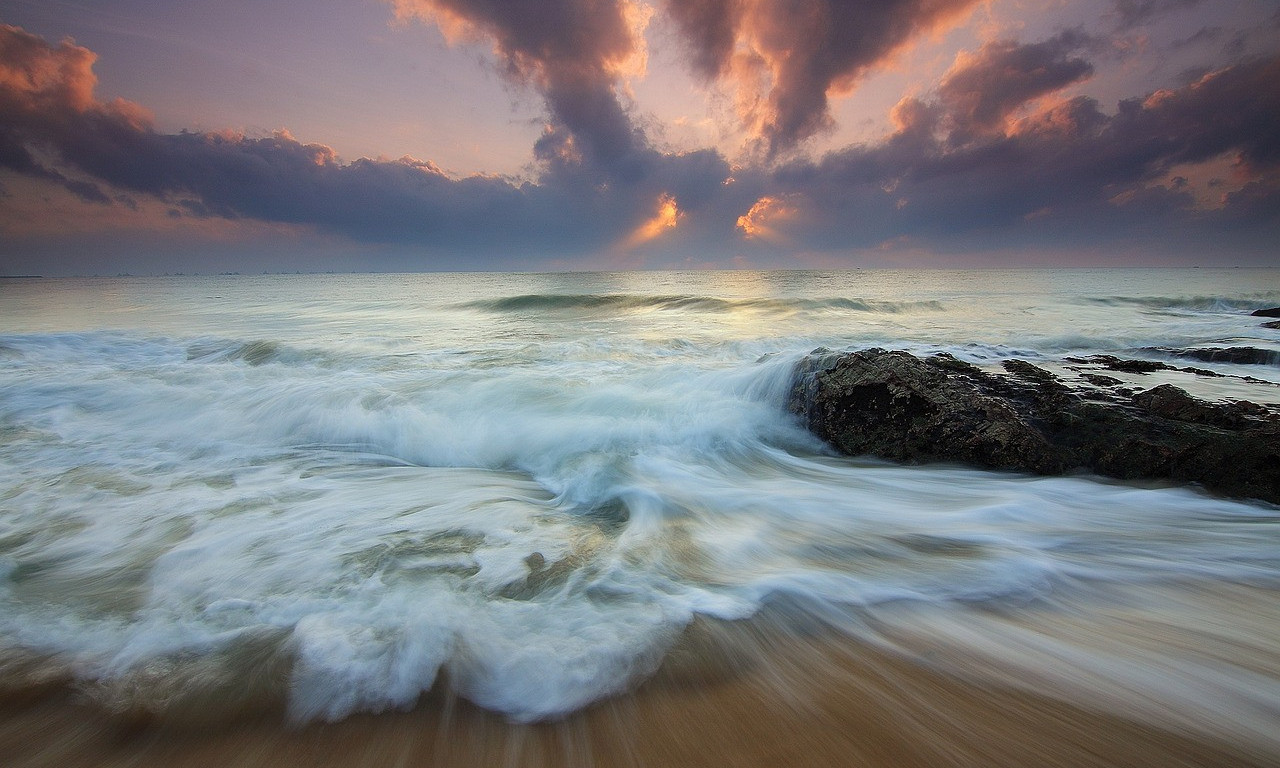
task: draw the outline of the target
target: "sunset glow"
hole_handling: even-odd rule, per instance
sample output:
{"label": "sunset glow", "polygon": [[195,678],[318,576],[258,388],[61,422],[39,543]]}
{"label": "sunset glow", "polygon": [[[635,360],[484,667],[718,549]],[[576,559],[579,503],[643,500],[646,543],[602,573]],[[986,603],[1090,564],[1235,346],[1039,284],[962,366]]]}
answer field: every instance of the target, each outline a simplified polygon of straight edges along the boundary
{"label": "sunset glow", "polygon": [[325,252],[319,268],[406,270],[596,268],[617,264],[618,251],[643,247],[644,266],[755,266],[989,263],[997,251],[1037,264],[1189,264],[1204,261],[1203,242],[1241,264],[1273,264],[1280,235],[1280,165],[1271,144],[1280,132],[1280,12],[1260,0],[1225,6],[1191,0],[1052,2],[761,0],[559,0],[543,3],[407,0],[335,5],[302,28],[290,0],[251,6],[235,0],[215,14],[202,6],[121,0],[110,10],[23,2],[0,14],[0,268],[9,273],[90,274],[153,269],[168,260],[173,271],[267,270]]}
{"label": "sunset glow", "polygon": [[655,215],[639,227],[627,238],[626,247],[634,247],[655,239],[677,226],[682,215],[679,209],[675,197],[667,193],[663,193],[657,200],[657,209]]}
{"label": "sunset glow", "polygon": [[794,198],[778,198],[766,196],[761,198],[754,203],[748,212],[737,219],[736,225],[745,238],[753,239],[757,238],[771,242],[780,243],[785,239],[778,230],[778,226],[796,217],[799,211]]}

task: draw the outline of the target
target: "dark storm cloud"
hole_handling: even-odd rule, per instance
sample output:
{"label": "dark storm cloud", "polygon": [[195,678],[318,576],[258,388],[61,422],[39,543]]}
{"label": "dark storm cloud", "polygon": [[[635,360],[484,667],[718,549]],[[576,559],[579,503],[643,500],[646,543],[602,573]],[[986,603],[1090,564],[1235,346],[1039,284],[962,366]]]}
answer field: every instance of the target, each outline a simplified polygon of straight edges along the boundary
{"label": "dark storm cloud", "polygon": [[533,85],[543,96],[554,120],[568,131],[586,161],[607,168],[619,162],[644,143],[616,93],[617,80],[630,57],[636,52],[637,43],[627,16],[628,4],[611,0],[395,0],[395,5],[401,16],[419,16],[435,20],[446,29],[492,41],[505,75],[517,82]]}
{"label": "dark storm cloud", "polygon": [[26,142],[19,124],[24,116],[42,115],[50,122],[45,126],[36,126],[37,130],[56,131],[67,113],[85,109],[92,104],[92,91],[96,82],[91,69],[95,56],[87,50],[65,42],[57,48],[49,47],[42,38],[27,34],[16,28],[0,25],[0,114],[10,115],[10,119],[0,123],[0,166],[24,175],[54,181],[86,202],[106,204],[111,201],[95,183],[79,179],[72,179],[38,159]]}
{"label": "dark storm cloud", "polygon": [[[711,260],[733,254],[776,258],[799,251],[847,252],[899,241],[930,244],[937,251],[980,240],[983,244],[1140,241],[1152,250],[1180,246],[1190,234],[1266,244],[1280,235],[1280,57],[1260,58],[1211,72],[1182,87],[1124,101],[1111,111],[1086,96],[1061,99],[1056,92],[1088,77],[1091,65],[1078,54],[1088,41],[1072,32],[1027,45],[998,40],[960,58],[931,97],[903,98],[892,114],[897,131],[879,143],[847,147],[816,162],[800,160],[778,167],[732,168],[716,150],[664,155],[636,140],[617,157],[584,156],[579,134],[564,119],[552,124],[534,148],[542,173],[535,183],[485,176],[452,179],[432,163],[412,159],[343,161],[324,145],[299,141],[286,133],[265,137],[206,132],[161,133],[141,107],[125,101],[103,102],[94,97],[93,53],[68,42],[55,46],[13,27],[0,27],[0,165],[9,173],[51,180],[100,205],[125,205],[122,193],[161,202],[168,217],[280,222],[305,225],[368,243],[401,244],[456,257],[450,267],[523,264],[609,252],[628,242]],[[1210,206],[1183,168],[1211,161],[1223,179],[1208,186],[1225,194]],[[678,204],[676,223],[651,241],[634,237],[669,198]],[[399,267],[425,267],[435,263],[425,256]]]}
{"label": "dark storm cloud", "polygon": [[0,168],[8,169],[27,176],[44,179],[55,182],[85,202],[104,204],[108,204],[112,201],[96,184],[82,180],[68,178],[58,171],[47,167],[33,156],[23,144],[21,138],[8,131],[0,131]]}
{"label": "dark storm cloud", "polygon": [[727,73],[736,42],[743,9],[742,0],[667,0],[665,7],[668,13],[676,23],[686,42],[690,56],[690,65],[694,72],[705,80],[713,80]]}
{"label": "dark storm cloud", "polygon": [[166,199],[180,216],[254,219],[310,225],[368,242],[419,243],[471,252],[571,253],[605,249],[642,220],[654,200],[664,191],[684,196],[694,207],[728,175],[728,166],[717,154],[708,152],[669,158],[644,150],[630,184],[605,185],[578,163],[555,166],[541,184],[521,184],[497,177],[450,178],[431,163],[411,159],[343,162],[327,146],[299,141],[285,133],[258,139],[234,133],[183,132],[169,135],[155,130],[145,112],[131,102],[102,102],[94,98],[93,53],[66,41],[56,48],[14,27],[0,27],[0,164],[19,174],[59,180],[84,199],[112,202],[89,182],[70,181],[36,157],[52,158],[60,168],[91,177],[119,189]]}
{"label": "dark storm cloud", "polygon": [[[667,7],[692,50],[692,65],[704,78],[735,73],[742,88],[750,88],[764,71],[772,82],[750,119],[755,124],[770,156],[776,156],[831,125],[827,93],[835,89],[852,87],[861,76],[907,42],[970,9],[977,0],[879,0],[875,2],[849,2],[841,0],[668,0]],[[750,53],[734,53],[739,45]]]}
{"label": "dark storm cloud", "polygon": [[967,57],[945,75],[938,89],[939,97],[962,133],[980,133],[1002,128],[1007,116],[1027,102],[1090,77],[1094,70],[1088,61],[1070,55],[1090,43],[1090,39],[1080,32],[1067,31],[1041,43],[1022,44],[1009,40],[993,41],[985,44],[975,55]]}
{"label": "dark storm cloud", "polygon": [[[725,79],[744,92],[743,102],[752,105],[742,117],[774,157],[831,125],[827,94],[834,89],[851,88],[864,73],[906,43],[974,6],[978,0],[879,0],[875,2],[821,0],[668,0],[664,5],[687,45],[692,70],[707,81]],[[587,161],[611,170],[647,143],[617,96],[618,84],[628,60],[642,44],[631,21],[639,11],[629,0],[392,0],[399,14],[432,20],[449,34],[464,34],[491,42],[508,77],[539,89],[555,122],[570,134]],[[767,93],[751,95],[762,79],[768,80]]]}
{"label": "dark storm cloud", "polygon": [[[897,237],[947,238],[968,233],[1001,233],[1022,238],[1082,239],[1140,235],[1150,242],[1176,243],[1177,233],[1198,227],[1205,232],[1238,229],[1264,243],[1280,225],[1280,95],[1273,86],[1280,76],[1280,57],[1256,60],[1215,72],[1186,87],[1121,102],[1116,114],[1104,114],[1097,102],[1084,96],[1067,100],[1012,124],[1008,131],[961,143],[946,133],[945,124],[965,126],[965,116],[947,115],[948,101],[904,100],[896,112],[899,131],[884,144],[849,148],[815,163],[799,162],[779,170],[775,178],[781,190],[803,198],[810,211],[803,220],[814,240],[828,247],[870,245]],[[1214,207],[1203,208],[1179,183],[1163,183],[1181,166],[1217,159],[1231,164],[1239,188]]]}

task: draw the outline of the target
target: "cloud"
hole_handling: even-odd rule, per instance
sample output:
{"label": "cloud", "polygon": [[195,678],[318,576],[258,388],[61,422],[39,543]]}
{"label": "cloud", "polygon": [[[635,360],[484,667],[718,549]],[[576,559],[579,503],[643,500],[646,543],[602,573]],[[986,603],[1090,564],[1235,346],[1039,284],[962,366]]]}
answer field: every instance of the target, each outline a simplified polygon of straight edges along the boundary
{"label": "cloud", "polygon": [[739,92],[743,118],[759,136],[769,157],[776,157],[832,125],[827,95],[836,90],[849,90],[865,73],[910,41],[955,20],[976,4],[976,0],[881,0],[877,2],[847,2],[843,0],[670,0],[665,4],[691,50],[692,66],[705,78],[731,78]]}
{"label": "cloud", "polygon": [[962,134],[979,134],[1001,129],[1009,116],[1027,102],[1088,78],[1095,71],[1088,61],[1070,55],[1090,43],[1090,38],[1077,31],[1066,31],[1046,41],[1025,45],[1011,40],[988,41],[976,54],[962,54],[951,69],[944,75],[938,90],[939,97]]}
{"label": "cloud", "polygon": [[1147,24],[1162,16],[1174,11],[1195,6],[1203,2],[1203,0],[1114,0],[1115,14],[1117,21],[1117,29],[1123,31]]}
{"label": "cloud", "polygon": [[[414,258],[396,268],[520,266],[622,253],[653,265],[695,254],[701,262],[741,256],[784,265],[797,252],[843,253],[893,244],[938,251],[1017,244],[1136,243],[1154,252],[1215,238],[1272,254],[1280,229],[1280,56],[1258,58],[1214,70],[1181,87],[1124,100],[1109,110],[1088,96],[1063,97],[1064,89],[1088,80],[1090,39],[1070,31],[1031,44],[998,39],[959,57],[933,91],[902,99],[890,115],[895,130],[882,141],[845,147],[822,158],[733,167],[714,149],[667,155],[648,146],[637,132],[613,150],[600,120],[568,110],[551,122],[534,148],[541,174],[532,182],[494,176],[451,177],[430,161],[411,158],[345,161],[323,144],[302,141],[284,131],[257,137],[235,132],[160,132],[145,109],[126,101],[103,102],[94,95],[93,53],[68,41],[54,45],[14,27],[0,27],[0,165],[9,181],[23,177],[58,185],[100,213],[138,207],[130,222],[156,211],[169,231],[269,225],[336,235],[373,246],[403,246]],[[575,45],[548,30],[502,43],[501,51],[542,87],[580,66],[613,109],[620,69],[635,46],[594,41],[582,59],[556,48]],[[4,205],[39,215],[41,208],[28,191],[25,206]],[[722,75],[708,57],[706,75]],[[489,17],[466,17],[473,26]]]}
{"label": "cloud", "polygon": [[665,7],[685,39],[689,52],[691,69],[704,80],[712,81],[727,73],[737,40],[739,26],[747,4],[740,0],[667,0]]}
{"label": "cloud", "polygon": [[643,59],[643,39],[640,34],[648,18],[641,6],[628,0],[391,0],[399,18],[417,18],[437,24],[451,40],[482,40],[491,42],[505,75],[516,82],[533,86],[543,95],[554,121],[569,133],[583,160],[610,169],[645,144],[642,134],[633,125],[618,95],[619,79],[639,68]]}
{"label": "cloud", "polygon": [[[663,5],[685,42],[692,71],[707,82],[726,81],[737,90],[742,119],[771,158],[785,153],[831,125],[827,94],[851,88],[864,74],[913,39],[956,19],[979,0],[882,0],[870,4],[838,0],[667,0]],[[623,78],[638,71],[635,62],[644,58],[645,7],[633,0],[390,0],[401,19],[418,18],[438,25],[451,40],[477,40],[491,43],[504,73],[513,81],[532,86],[542,94],[556,127],[567,133],[580,160],[612,171],[647,147],[647,140],[618,96]]]}
{"label": "cloud", "polygon": [[34,119],[47,121],[42,130],[52,133],[59,132],[70,118],[95,108],[110,109],[95,102],[92,95],[97,80],[91,70],[97,55],[66,40],[55,48],[47,45],[43,39],[11,26],[0,25],[0,113],[9,115],[9,119],[0,124],[0,166],[24,175],[53,181],[87,202],[107,204],[111,201],[96,184],[86,180],[69,178],[40,159],[30,149],[18,124]]}
{"label": "cloud", "polygon": [[[106,184],[118,190],[149,195],[168,202],[169,216],[256,220],[309,226],[364,242],[418,244],[440,251],[489,255],[518,253],[528,258],[606,252],[654,216],[654,201],[665,195],[680,202],[680,211],[705,212],[729,172],[728,164],[713,150],[666,156],[642,147],[631,147],[631,172],[625,179],[602,184],[593,163],[555,162],[556,153],[573,155],[580,135],[552,126],[538,145],[548,167],[538,184],[493,176],[450,177],[431,162],[409,158],[345,162],[326,145],[299,141],[284,130],[261,138],[234,132],[157,132],[145,110],[127,101],[103,102],[94,97],[93,53],[66,41],[55,47],[17,28],[0,26],[0,163],[11,171],[28,177],[59,180],[82,199],[118,205],[93,184]],[[89,177],[93,183],[70,180],[66,174]]]}
{"label": "cloud", "polygon": [[[906,98],[894,112],[898,131],[882,145],[849,147],[818,162],[797,161],[777,171],[775,188],[805,198],[810,243],[830,247],[871,246],[900,236],[956,244],[973,235],[983,242],[1053,240],[1061,243],[1135,239],[1174,247],[1185,232],[1228,237],[1260,251],[1280,233],[1280,98],[1273,85],[1280,77],[1279,55],[1220,69],[1187,86],[1121,102],[1115,114],[1105,114],[1095,100],[1082,96],[1054,103],[981,136],[956,140],[950,131],[968,131],[977,105],[992,103],[992,118],[1009,115],[1019,106],[1017,93],[1033,99],[1072,79],[1071,71],[1010,88],[1004,78],[977,79],[978,89],[964,89],[965,99],[943,88],[934,102]],[[1179,168],[1215,160],[1233,169],[1218,207],[1204,208],[1189,190],[1167,182]],[[1065,61],[1034,45],[1021,52],[1001,43],[969,60]]]}
{"label": "cloud", "polygon": [[623,245],[623,249],[630,250],[661,237],[677,226],[683,216],[676,198],[668,193],[663,193],[656,201],[654,215],[634,230],[627,238]]}
{"label": "cloud", "polygon": [[41,38],[9,25],[0,25],[0,100],[0,104],[8,109],[35,110],[45,108],[83,111],[94,106],[93,92],[97,81],[92,69],[96,54],[65,39],[57,48],[51,47]]}
{"label": "cloud", "polygon": [[736,225],[746,239],[758,239],[785,245],[787,241],[778,232],[777,226],[781,223],[795,220],[801,214],[796,202],[798,195],[776,197],[768,195],[763,196],[756,200],[748,211],[737,219]]}

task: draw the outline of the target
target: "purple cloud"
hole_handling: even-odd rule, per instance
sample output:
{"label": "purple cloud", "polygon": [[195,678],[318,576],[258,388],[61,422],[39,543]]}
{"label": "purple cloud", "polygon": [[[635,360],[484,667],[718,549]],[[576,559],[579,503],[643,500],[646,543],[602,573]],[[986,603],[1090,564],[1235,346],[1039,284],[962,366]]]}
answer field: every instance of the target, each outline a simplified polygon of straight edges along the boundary
{"label": "purple cloud", "polygon": [[1067,31],[1041,43],[1021,44],[1011,40],[1000,40],[987,43],[975,54],[963,57],[944,77],[938,89],[938,94],[961,135],[980,134],[1002,129],[1005,121],[1015,110],[1030,101],[1086,79],[1093,74],[1093,67],[1087,60],[1069,55],[1090,43],[1089,37],[1075,31]]}
{"label": "purple cloud", "polygon": [[749,90],[766,74],[770,82],[767,93],[752,102],[744,117],[758,133],[770,157],[778,156],[831,125],[828,95],[833,90],[849,88],[870,69],[911,40],[952,21],[975,5],[975,0],[884,0],[858,3],[839,0],[699,0],[695,2],[668,0],[666,6],[690,47],[694,69],[705,78],[724,77],[735,80],[741,89]]}
{"label": "purple cloud", "polygon": [[[419,268],[446,253],[452,266],[483,266],[490,258],[567,259],[634,247],[647,253],[694,254],[706,260],[736,256],[780,260],[797,251],[844,252],[908,240],[940,251],[975,244],[1125,242],[1159,250],[1222,237],[1259,251],[1280,236],[1280,56],[1254,59],[1204,75],[1188,85],[1121,102],[1113,113],[1084,95],[1054,102],[1056,91],[1087,78],[1092,66],[1078,54],[1087,41],[1068,32],[1038,43],[993,42],[959,59],[931,97],[904,98],[892,114],[897,130],[881,142],[847,147],[817,161],[798,160],[776,167],[734,168],[715,150],[666,155],[638,142],[627,145],[624,157],[584,154],[579,134],[564,121],[551,126],[535,147],[542,174],[533,182],[491,176],[451,177],[426,160],[343,160],[329,148],[281,133],[261,138],[230,132],[160,132],[144,109],[127,101],[104,102],[94,97],[93,53],[69,42],[53,45],[13,27],[0,27],[0,166],[6,173],[57,183],[94,205],[129,206],[135,198],[159,200],[170,217],[261,221],[298,225],[367,243],[412,246]],[[673,206],[652,237],[636,238],[665,200]],[[1217,175],[1197,189],[1188,167]]]}

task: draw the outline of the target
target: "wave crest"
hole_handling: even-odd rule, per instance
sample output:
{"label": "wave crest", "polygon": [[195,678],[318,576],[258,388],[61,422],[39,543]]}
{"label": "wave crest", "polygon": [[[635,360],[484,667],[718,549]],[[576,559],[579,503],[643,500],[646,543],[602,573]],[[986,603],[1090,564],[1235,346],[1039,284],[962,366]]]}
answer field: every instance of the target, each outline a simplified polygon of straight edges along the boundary
{"label": "wave crest", "polygon": [[621,311],[664,310],[694,310],[712,312],[756,311],[777,312],[841,310],[892,314],[914,311],[942,311],[943,305],[936,300],[899,302],[840,297],[820,299],[784,298],[749,298],[735,299],[707,296],[683,295],[610,294],[526,294],[468,302],[457,305],[461,308],[493,312],[605,310]]}
{"label": "wave crest", "polygon": [[1205,312],[1228,312],[1232,313],[1245,312],[1275,306],[1277,299],[1273,294],[1268,297],[1249,298],[1245,297],[1199,296],[1183,296],[1179,297],[1163,296],[1142,297],[1138,296],[1109,296],[1087,298],[1086,302],[1108,306],[1136,306],[1156,310],[1183,310]]}

